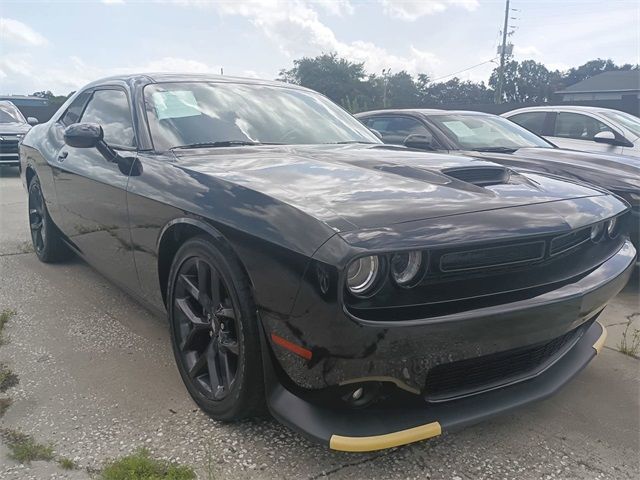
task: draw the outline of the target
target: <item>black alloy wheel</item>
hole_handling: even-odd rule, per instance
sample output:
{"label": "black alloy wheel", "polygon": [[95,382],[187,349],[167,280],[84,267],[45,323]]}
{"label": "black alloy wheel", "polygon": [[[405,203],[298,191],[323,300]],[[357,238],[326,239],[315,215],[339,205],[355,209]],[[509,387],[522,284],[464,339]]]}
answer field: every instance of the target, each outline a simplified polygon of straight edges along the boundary
{"label": "black alloy wheel", "polygon": [[41,256],[45,248],[47,236],[47,232],[45,218],[45,208],[43,196],[38,182],[34,180],[29,191],[28,201],[30,230],[34,248],[37,255]]}
{"label": "black alloy wheel", "polygon": [[233,255],[222,244],[217,244],[206,237],[195,237],[184,244],[177,253],[170,274],[169,309],[174,355],[183,380],[196,403],[214,418],[222,420],[234,420],[250,415],[261,413],[264,401],[262,369],[258,324],[248,280]]}
{"label": "black alloy wheel", "polygon": [[67,258],[70,252],[68,248],[64,243],[60,232],[57,227],[51,219],[47,210],[46,204],[40,183],[37,177],[34,177],[29,184],[28,193],[28,211],[30,230],[33,246],[36,254],[40,260],[47,263],[62,260]]}
{"label": "black alloy wheel", "polygon": [[236,379],[240,349],[238,341],[238,327],[236,320],[240,314],[234,307],[228,288],[218,271],[205,258],[191,257],[182,264],[179,270],[174,299],[174,310],[176,317],[176,335],[182,357],[182,361],[188,372],[189,376],[205,396],[214,400],[220,400],[228,396]]}

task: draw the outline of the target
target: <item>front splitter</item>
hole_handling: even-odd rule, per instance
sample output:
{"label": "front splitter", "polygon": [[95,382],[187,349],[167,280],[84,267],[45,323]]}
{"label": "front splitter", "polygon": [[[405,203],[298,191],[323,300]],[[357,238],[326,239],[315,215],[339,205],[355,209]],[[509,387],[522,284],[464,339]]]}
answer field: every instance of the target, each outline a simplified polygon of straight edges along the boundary
{"label": "front splitter", "polygon": [[595,321],[573,347],[551,367],[536,377],[516,384],[472,396],[446,402],[391,410],[373,407],[359,410],[334,409],[308,402],[286,389],[278,380],[269,361],[265,361],[267,384],[267,403],[270,411],[277,420],[310,439],[323,444],[334,450],[357,452],[375,451],[407,444],[437,436],[444,432],[459,429],[552,395],[579,373],[602,348],[606,334],[605,328]]}

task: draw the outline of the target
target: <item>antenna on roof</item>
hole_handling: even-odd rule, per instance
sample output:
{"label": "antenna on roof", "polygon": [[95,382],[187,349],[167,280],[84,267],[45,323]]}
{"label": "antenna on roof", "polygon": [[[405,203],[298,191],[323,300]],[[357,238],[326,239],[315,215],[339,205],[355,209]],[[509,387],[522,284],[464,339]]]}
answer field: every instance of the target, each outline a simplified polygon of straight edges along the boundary
{"label": "antenna on roof", "polygon": [[220,70],[220,75],[224,75],[223,71],[223,67],[221,67]]}

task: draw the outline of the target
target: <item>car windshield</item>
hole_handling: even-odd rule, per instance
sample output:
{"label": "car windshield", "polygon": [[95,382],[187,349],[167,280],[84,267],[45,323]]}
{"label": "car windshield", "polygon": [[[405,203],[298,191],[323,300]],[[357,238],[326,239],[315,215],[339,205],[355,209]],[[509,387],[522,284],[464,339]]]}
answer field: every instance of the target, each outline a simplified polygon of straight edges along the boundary
{"label": "car windshield", "polygon": [[640,118],[634,116],[630,114],[624,112],[602,111],[601,114],[614,122],[618,123],[630,131],[639,138],[640,136]]}
{"label": "car windshield", "polygon": [[26,123],[26,121],[21,113],[13,104],[9,103],[0,103],[0,123]]}
{"label": "car windshield", "polygon": [[468,114],[443,114],[428,117],[439,129],[461,149],[493,151],[510,150],[527,147],[554,148],[550,143],[516,124],[504,118],[495,116]]}
{"label": "car windshield", "polygon": [[240,146],[258,144],[329,144],[352,143],[381,143],[379,139],[357,120],[326,98],[316,93],[292,88],[257,84],[243,84],[196,82],[151,84],[145,87],[144,92],[148,120],[155,150],[162,151],[177,147],[218,146]]}

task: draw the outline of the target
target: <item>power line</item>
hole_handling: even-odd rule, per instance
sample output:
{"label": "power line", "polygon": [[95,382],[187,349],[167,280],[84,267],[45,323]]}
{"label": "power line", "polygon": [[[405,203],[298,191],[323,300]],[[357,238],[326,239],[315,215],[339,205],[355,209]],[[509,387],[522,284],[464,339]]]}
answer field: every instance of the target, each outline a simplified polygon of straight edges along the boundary
{"label": "power line", "polygon": [[442,76],[431,80],[429,81],[433,82],[449,77],[459,74],[485,64],[495,62],[495,61],[497,57],[494,57],[494,58],[463,69],[452,73],[447,75]]}

